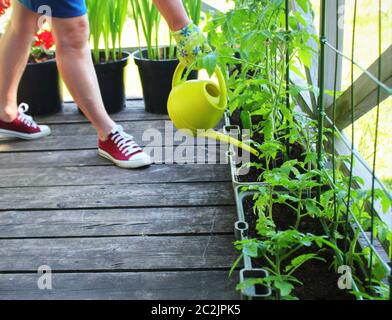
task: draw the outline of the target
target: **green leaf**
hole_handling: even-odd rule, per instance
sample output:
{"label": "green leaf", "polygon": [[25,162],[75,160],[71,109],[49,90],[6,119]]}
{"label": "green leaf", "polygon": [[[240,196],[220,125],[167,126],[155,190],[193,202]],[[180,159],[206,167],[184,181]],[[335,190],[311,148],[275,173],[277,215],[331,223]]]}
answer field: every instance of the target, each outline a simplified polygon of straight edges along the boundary
{"label": "green leaf", "polygon": [[311,199],[307,199],[305,205],[308,212],[311,216],[316,217],[320,216],[321,211],[320,210]]}
{"label": "green leaf", "polygon": [[215,53],[213,52],[203,56],[200,58],[198,58],[198,67],[201,69],[206,69],[210,77],[213,75],[216,69],[217,65],[217,57]]}
{"label": "green leaf", "polygon": [[317,254],[303,254],[291,260],[291,263],[285,269],[286,272],[290,272],[289,271],[293,272],[301,266],[308,261],[316,259],[317,260],[325,261],[325,260],[317,256]]}
{"label": "green leaf", "polygon": [[273,119],[271,115],[264,123],[264,127],[263,131],[264,137],[266,142],[273,140]]}
{"label": "green leaf", "polygon": [[258,255],[258,249],[259,247],[257,242],[256,241],[252,241],[244,244],[243,249],[244,254],[245,254],[251,257],[257,257]]}
{"label": "green leaf", "polygon": [[290,295],[290,294],[294,288],[294,286],[290,283],[286,281],[282,280],[275,280],[274,282],[274,286],[280,291],[280,295],[283,297]]}
{"label": "green leaf", "polygon": [[252,135],[252,121],[251,116],[249,111],[244,111],[246,110],[242,111],[240,116],[242,125],[242,128],[250,131],[250,135]]}
{"label": "green leaf", "polygon": [[382,209],[384,213],[387,213],[389,209],[390,209],[392,204],[388,196],[383,192],[383,196],[381,197],[381,201]]}
{"label": "green leaf", "polygon": [[312,53],[305,49],[300,49],[299,52],[299,58],[306,67],[310,68],[312,63]]}
{"label": "green leaf", "polygon": [[304,12],[305,13],[309,12],[309,0],[298,0],[296,1],[301,8]]}

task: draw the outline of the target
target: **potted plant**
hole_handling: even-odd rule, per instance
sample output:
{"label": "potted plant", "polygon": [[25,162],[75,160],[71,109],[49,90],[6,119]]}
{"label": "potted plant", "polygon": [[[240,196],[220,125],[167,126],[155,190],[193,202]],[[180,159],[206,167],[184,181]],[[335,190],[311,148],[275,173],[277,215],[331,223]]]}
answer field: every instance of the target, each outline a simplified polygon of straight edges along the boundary
{"label": "potted plant", "polygon": [[[126,101],[125,84],[125,69],[129,61],[130,53],[122,51],[121,40],[128,11],[128,0],[109,0],[105,1],[91,0],[86,1],[89,13],[90,33],[93,45],[92,55],[101,93],[106,110],[110,113],[115,113],[121,111],[125,106]],[[100,50],[100,41],[102,40],[104,44],[104,49]]]}
{"label": "potted plant", "polygon": [[[161,17],[157,9],[151,0],[131,0],[131,4],[139,43],[139,50],[134,53],[135,62],[138,67],[142,85],[146,111],[152,113],[163,114],[167,114],[167,102],[172,86],[172,78],[179,61],[176,56],[176,51],[171,34],[169,46],[159,46],[159,30]],[[144,37],[147,47],[142,49],[140,43],[142,33]],[[193,79],[198,77],[196,72],[191,72],[189,78]]]}
{"label": "potted plant", "polygon": [[51,31],[42,28],[37,34],[33,42],[28,63],[21,79],[18,90],[18,103],[26,103],[30,106],[28,113],[34,116],[41,115],[48,115],[61,111],[63,102],[62,98],[61,85],[55,58],[55,53],[53,49],[54,45],[54,40]]}

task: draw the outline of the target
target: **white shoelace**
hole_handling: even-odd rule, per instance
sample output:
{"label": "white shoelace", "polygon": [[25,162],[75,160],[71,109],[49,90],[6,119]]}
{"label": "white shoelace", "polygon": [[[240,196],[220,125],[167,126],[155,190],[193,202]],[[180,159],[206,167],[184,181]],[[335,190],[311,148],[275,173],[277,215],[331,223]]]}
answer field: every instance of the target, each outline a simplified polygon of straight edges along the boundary
{"label": "white shoelace", "polygon": [[134,153],[138,151],[142,151],[138,144],[134,141],[134,137],[124,132],[124,130],[122,126],[118,125],[112,130],[111,134],[112,132],[111,140],[117,145],[119,149],[125,156],[129,156]]}
{"label": "white shoelace", "polygon": [[38,126],[31,116],[26,115],[25,113],[28,111],[29,107],[26,103],[23,103],[19,105],[18,110],[18,120],[19,120],[23,123],[29,127],[35,128],[39,127]]}

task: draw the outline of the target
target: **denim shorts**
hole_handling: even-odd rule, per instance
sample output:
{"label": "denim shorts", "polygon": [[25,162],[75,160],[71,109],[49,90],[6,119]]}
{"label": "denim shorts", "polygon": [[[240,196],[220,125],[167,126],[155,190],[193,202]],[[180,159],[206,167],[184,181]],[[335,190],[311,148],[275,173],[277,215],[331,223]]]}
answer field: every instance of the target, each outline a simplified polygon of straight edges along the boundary
{"label": "denim shorts", "polygon": [[46,15],[51,16],[57,18],[69,18],[81,16],[86,14],[87,10],[85,0],[19,0],[19,2],[32,11],[37,13]]}

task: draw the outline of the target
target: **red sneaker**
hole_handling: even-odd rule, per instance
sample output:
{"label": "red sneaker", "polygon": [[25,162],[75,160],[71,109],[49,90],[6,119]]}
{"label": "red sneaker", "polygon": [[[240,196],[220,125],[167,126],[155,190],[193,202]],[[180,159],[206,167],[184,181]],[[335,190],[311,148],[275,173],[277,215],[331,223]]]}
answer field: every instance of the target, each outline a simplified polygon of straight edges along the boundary
{"label": "red sneaker", "polygon": [[14,138],[18,138],[26,140],[32,140],[40,138],[47,136],[51,134],[51,130],[48,126],[40,125],[42,126],[37,125],[35,121],[29,116],[24,113],[28,111],[28,104],[21,104],[18,109],[18,113],[16,119],[10,123],[4,122],[0,120],[0,137]]}
{"label": "red sneaker", "polygon": [[125,168],[138,168],[151,165],[152,161],[150,157],[138,146],[133,137],[124,132],[123,127],[118,125],[114,128],[106,141],[99,140],[99,155],[110,160],[115,164],[120,167]]}

